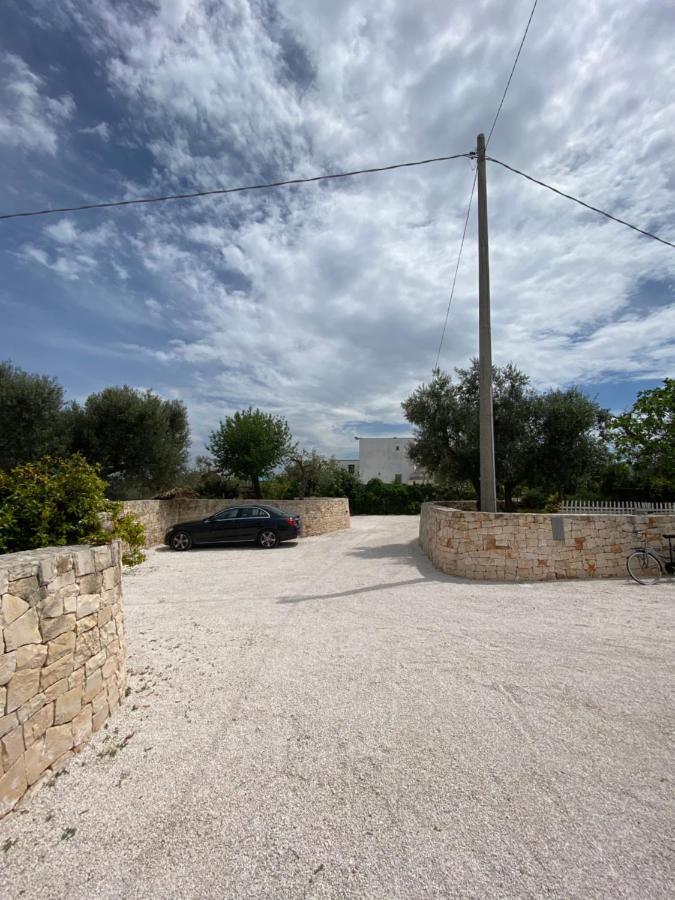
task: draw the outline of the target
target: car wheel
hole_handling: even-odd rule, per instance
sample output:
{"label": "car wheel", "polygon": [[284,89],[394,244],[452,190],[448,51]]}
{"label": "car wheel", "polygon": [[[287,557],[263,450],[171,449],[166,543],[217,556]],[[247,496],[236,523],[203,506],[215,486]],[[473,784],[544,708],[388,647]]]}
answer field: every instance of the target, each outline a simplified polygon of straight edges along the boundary
{"label": "car wheel", "polygon": [[257,542],[263,549],[270,549],[275,547],[278,543],[278,538],[276,532],[270,529],[265,529],[258,534]]}
{"label": "car wheel", "polygon": [[190,535],[184,532],[178,532],[171,538],[171,545],[174,550],[179,551],[184,551],[189,550],[192,545],[192,540]]}

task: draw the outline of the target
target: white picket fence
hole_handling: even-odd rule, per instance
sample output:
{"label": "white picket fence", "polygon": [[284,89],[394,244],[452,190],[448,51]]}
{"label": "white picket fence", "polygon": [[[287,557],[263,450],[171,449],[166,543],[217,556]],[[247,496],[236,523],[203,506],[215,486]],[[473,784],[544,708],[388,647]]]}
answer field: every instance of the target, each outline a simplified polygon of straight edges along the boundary
{"label": "white picket fence", "polygon": [[675,513],[675,503],[639,501],[580,501],[576,500],[564,503],[561,507],[562,513],[617,515],[644,515],[649,513],[666,515]]}

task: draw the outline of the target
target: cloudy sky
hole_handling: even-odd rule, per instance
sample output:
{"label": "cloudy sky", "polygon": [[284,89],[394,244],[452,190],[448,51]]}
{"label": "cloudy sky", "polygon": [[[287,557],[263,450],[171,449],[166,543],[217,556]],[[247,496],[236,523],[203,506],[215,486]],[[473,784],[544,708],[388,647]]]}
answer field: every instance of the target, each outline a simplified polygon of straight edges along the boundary
{"label": "cloudy sky", "polygon": [[[249,404],[284,414],[301,442],[338,455],[355,455],[354,434],[406,434],[399,403],[432,372],[444,319],[473,172],[470,160],[460,160],[318,185],[201,200],[0,222],[0,356],[28,370],[57,375],[72,400],[113,383],[147,387],[188,404],[196,454],[220,417]],[[340,0],[132,0],[4,0],[0,49],[0,212],[203,189],[398,162],[468,151],[490,126],[530,10],[531,0]],[[675,240],[675,53],[675,5],[669,0],[541,0],[489,150],[495,156],[643,227]],[[630,405],[637,391],[675,373],[675,251],[592,214],[491,164],[488,171],[494,360],[519,364],[539,387],[578,384],[612,409]],[[440,363],[446,369],[464,365],[477,351],[476,225],[473,214]]]}

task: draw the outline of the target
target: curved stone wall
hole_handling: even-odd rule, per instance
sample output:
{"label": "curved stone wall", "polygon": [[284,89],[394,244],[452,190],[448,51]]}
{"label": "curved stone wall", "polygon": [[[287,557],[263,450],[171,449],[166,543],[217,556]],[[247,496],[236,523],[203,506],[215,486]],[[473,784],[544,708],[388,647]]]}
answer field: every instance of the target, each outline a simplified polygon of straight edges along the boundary
{"label": "curved stone wall", "polygon": [[420,545],[436,567],[446,574],[481,580],[534,581],[577,578],[626,576],[626,558],[631,549],[644,541],[668,554],[667,542],[662,537],[662,533],[675,533],[675,516],[637,516],[468,512],[426,502],[422,507],[420,523]]}
{"label": "curved stone wall", "polygon": [[108,545],[49,548],[0,556],[0,817],[10,811],[30,786],[35,785],[63,766],[103,724],[124,697],[126,688],[125,658],[126,654],[122,604],[120,546],[117,540]]}
{"label": "curved stone wall", "polygon": [[124,512],[135,515],[144,526],[146,534],[146,548],[162,544],[167,531],[173,524],[206,517],[228,506],[265,504],[275,506],[283,511],[301,516],[301,537],[308,537],[350,528],[349,504],[347,498],[311,498],[295,500],[185,499],[123,501]]}

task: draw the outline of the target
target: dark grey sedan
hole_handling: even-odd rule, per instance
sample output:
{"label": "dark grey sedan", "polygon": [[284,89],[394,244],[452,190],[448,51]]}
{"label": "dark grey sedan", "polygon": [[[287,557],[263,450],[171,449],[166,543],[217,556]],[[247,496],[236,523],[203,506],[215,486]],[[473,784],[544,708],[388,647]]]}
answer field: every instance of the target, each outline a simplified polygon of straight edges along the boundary
{"label": "dark grey sedan", "polygon": [[271,506],[241,506],[229,507],[203,519],[173,525],[165,535],[164,543],[177,551],[185,551],[194,546],[214,544],[247,543],[256,543],[262,548],[271,549],[283,541],[297,539],[300,528],[300,517],[283,511]]}

